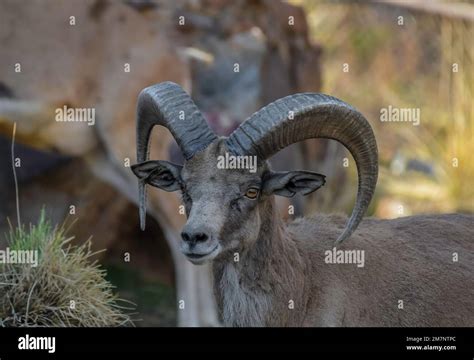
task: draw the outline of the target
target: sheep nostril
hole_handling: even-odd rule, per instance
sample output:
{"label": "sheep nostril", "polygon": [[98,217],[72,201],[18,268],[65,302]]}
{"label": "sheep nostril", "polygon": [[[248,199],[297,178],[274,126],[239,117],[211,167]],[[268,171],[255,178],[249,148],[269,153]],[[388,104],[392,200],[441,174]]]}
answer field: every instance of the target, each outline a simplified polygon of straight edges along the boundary
{"label": "sheep nostril", "polygon": [[198,233],[194,235],[195,238],[195,242],[203,242],[207,240],[208,239],[208,235],[204,233]]}
{"label": "sheep nostril", "polygon": [[183,240],[183,241],[188,242],[190,242],[190,237],[188,233],[184,232],[183,233],[182,231],[181,236]]}
{"label": "sheep nostril", "polygon": [[192,233],[182,232],[181,234],[182,240],[188,243],[195,244],[201,242],[205,242],[209,238],[207,234],[203,233]]}

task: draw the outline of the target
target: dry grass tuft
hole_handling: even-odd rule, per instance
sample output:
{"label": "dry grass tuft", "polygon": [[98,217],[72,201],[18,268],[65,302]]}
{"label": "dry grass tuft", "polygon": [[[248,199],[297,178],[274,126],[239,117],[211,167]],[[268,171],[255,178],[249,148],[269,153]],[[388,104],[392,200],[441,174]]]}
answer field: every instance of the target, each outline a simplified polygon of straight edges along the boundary
{"label": "dry grass tuft", "polygon": [[105,278],[106,273],[96,261],[90,261],[94,253],[90,249],[90,240],[80,246],[71,246],[72,237],[66,237],[67,230],[64,225],[53,228],[42,213],[37,225],[31,225],[28,231],[23,228],[19,228],[10,231],[8,247],[12,250],[38,250],[38,263],[36,267],[26,264],[0,264],[0,326],[27,327],[87,327],[110,326],[132,326],[132,322],[126,311],[132,308],[118,305],[124,300],[119,300],[113,293],[113,287]]}

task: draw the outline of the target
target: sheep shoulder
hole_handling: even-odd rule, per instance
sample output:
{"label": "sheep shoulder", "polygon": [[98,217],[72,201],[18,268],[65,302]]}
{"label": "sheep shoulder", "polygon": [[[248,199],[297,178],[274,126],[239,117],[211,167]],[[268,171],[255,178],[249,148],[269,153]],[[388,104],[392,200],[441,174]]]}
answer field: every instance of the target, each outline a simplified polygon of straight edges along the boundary
{"label": "sheep shoulder", "polygon": [[328,263],[327,252],[333,249],[335,241],[344,228],[347,218],[342,215],[323,215],[319,214],[295,220],[287,226],[287,231],[297,245],[302,256],[307,257],[311,270],[310,302],[304,325],[349,326],[474,326],[474,281],[472,275],[474,271],[474,216],[455,214],[433,215],[421,215],[388,220],[369,218],[363,220],[354,234],[336,250],[364,250],[364,267],[349,263],[340,264]]}

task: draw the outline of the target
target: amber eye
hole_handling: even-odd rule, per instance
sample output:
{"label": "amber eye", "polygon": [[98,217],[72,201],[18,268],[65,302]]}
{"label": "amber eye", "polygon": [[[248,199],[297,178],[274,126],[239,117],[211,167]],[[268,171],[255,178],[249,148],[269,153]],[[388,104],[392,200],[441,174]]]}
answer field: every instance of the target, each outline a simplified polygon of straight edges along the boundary
{"label": "amber eye", "polygon": [[259,193],[259,190],[255,188],[250,188],[246,191],[245,195],[247,198],[252,199],[256,199]]}

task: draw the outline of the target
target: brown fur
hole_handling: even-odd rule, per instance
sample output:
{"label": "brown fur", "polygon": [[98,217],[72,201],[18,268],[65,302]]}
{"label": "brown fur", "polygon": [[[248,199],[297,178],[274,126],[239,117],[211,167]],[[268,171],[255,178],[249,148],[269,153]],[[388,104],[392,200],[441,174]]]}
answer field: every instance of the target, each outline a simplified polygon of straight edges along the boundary
{"label": "brown fur", "polygon": [[[366,219],[359,226],[357,231],[341,248],[366,250],[365,268],[358,268],[348,264],[326,264],[322,255],[325,249],[332,248],[332,244],[346,223],[345,217],[336,215],[299,219],[288,227],[307,259],[311,259],[312,285],[311,298],[306,325],[315,324],[333,326],[474,326],[474,244],[473,217],[459,214],[443,215],[422,215],[389,220]],[[403,300],[404,309],[398,309],[398,300]],[[452,262],[455,251],[459,257],[458,262]]]}
{"label": "brown fur", "polygon": [[[361,269],[352,264],[327,264],[324,260],[325,251],[333,248],[334,242],[345,226],[347,219],[340,215],[320,215],[296,220],[287,227],[287,232],[273,237],[262,252],[255,251],[253,264],[246,263],[241,266],[241,284],[242,291],[248,286],[252,288],[252,292],[245,292],[247,298],[253,293],[262,304],[272,304],[264,322],[256,325],[277,326],[474,326],[474,288],[473,272],[474,256],[474,244],[473,217],[465,215],[450,214],[444,215],[416,216],[390,220],[365,219],[349,240],[338,249],[365,249],[365,266]],[[240,309],[234,313],[233,325],[251,325],[252,310],[247,315]],[[290,310],[287,303],[292,298],[296,309]],[[453,252],[459,253],[459,262],[453,262]],[[398,309],[398,300],[403,300],[404,309]]]}

